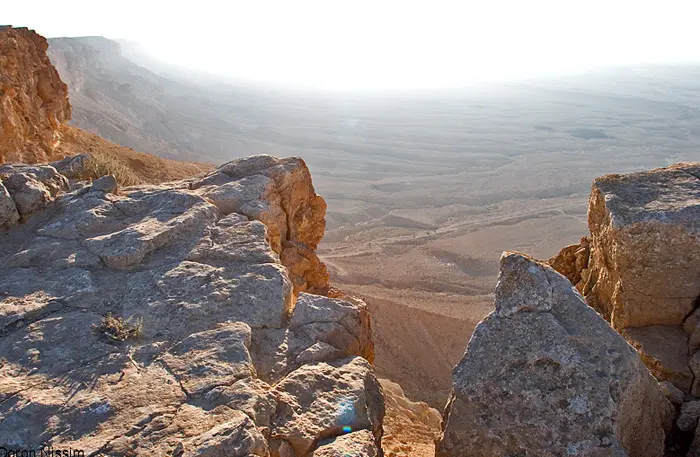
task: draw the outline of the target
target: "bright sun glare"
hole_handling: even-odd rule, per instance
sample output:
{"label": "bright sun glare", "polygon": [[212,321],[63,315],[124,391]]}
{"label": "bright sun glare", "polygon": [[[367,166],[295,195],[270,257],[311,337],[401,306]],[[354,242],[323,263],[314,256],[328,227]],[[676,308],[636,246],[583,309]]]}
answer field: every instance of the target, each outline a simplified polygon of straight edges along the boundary
{"label": "bright sun glare", "polygon": [[2,22],[29,27],[48,37],[95,35],[138,41],[151,55],[170,63],[245,80],[299,86],[307,88],[341,89],[432,88],[458,86],[473,82],[498,81],[582,70],[597,66],[693,61],[700,60],[696,23],[700,6],[696,1],[595,0],[581,1],[544,0],[442,1],[304,1],[224,1],[200,0],[195,2],[123,0],[108,9],[93,0],[67,0],[63,2],[14,2],[3,7]]}

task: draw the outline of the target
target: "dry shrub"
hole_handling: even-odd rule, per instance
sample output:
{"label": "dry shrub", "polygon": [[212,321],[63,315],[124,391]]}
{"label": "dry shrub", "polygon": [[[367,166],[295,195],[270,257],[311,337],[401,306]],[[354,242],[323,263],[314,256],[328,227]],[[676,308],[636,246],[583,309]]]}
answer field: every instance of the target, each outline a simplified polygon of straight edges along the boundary
{"label": "dry shrub", "polygon": [[122,316],[115,316],[109,313],[102,319],[99,326],[94,326],[95,331],[105,336],[109,339],[116,342],[122,342],[128,339],[138,338],[142,331],[142,319],[134,319],[130,318],[125,320]]}
{"label": "dry shrub", "polygon": [[106,154],[91,153],[85,163],[83,174],[82,178],[94,180],[107,175],[113,175],[120,186],[129,186],[141,184],[144,182],[137,176],[132,169],[122,162]]}

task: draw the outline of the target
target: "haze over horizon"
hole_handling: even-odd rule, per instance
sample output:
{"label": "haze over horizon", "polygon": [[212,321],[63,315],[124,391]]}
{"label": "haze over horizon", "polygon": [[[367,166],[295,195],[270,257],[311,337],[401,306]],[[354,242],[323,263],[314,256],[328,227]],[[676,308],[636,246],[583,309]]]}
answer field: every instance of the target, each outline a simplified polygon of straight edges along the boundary
{"label": "haze over horizon", "polygon": [[183,3],[126,0],[108,10],[85,0],[67,0],[59,4],[47,2],[15,2],[3,7],[2,23],[28,27],[47,37],[96,35],[139,42],[147,53],[165,62],[242,81],[314,89],[362,90],[367,89],[433,89],[455,87],[482,82],[496,82],[579,72],[598,67],[661,63],[700,62],[700,50],[696,46],[700,32],[694,25],[700,6],[691,1],[643,2],[625,0],[577,2],[499,0],[491,2],[433,2],[407,3],[398,1],[335,3],[312,0],[295,2],[269,1],[251,2],[200,0],[194,8]]}

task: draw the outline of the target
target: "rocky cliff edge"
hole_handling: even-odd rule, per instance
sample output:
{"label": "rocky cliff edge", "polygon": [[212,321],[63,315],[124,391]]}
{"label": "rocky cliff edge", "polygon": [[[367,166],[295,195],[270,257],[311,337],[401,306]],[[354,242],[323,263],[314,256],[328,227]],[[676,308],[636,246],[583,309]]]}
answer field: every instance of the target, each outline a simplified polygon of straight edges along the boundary
{"label": "rocky cliff edge", "polygon": [[255,156],[227,163],[204,177],[160,185],[119,189],[109,176],[89,184],[71,182],[51,166],[7,165],[0,169],[2,208],[6,231],[0,235],[0,355],[0,436],[8,449],[39,449],[41,445],[85,450],[85,455],[264,456],[334,456],[351,449],[364,455],[379,455],[384,407],[382,391],[370,364],[374,354],[367,305],[356,299],[338,300],[320,294],[328,291],[327,273],[313,251],[323,235],[325,203],[315,194],[307,167],[301,159]]}

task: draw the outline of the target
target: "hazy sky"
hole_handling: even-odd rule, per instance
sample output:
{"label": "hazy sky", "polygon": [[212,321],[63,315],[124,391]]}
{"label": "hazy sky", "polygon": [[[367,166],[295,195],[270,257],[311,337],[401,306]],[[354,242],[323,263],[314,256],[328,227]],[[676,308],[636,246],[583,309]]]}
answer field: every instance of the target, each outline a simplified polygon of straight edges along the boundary
{"label": "hazy sky", "polygon": [[268,81],[314,88],[366,89],[446,87],[491,80],[504,80],[573,71],[599,66],[657,62],[700,61],[700,29],[697,25],[700,1],[657,0],[548,0],[420,1],[253,0],[237,1],[191,0],[187,1],[121,0],[112,3],[97,0],[5,1],[0,10],[0,23],[27,26],[48,37],[94,35],[135,40],[160,59],[201,70],[263,82]]}

